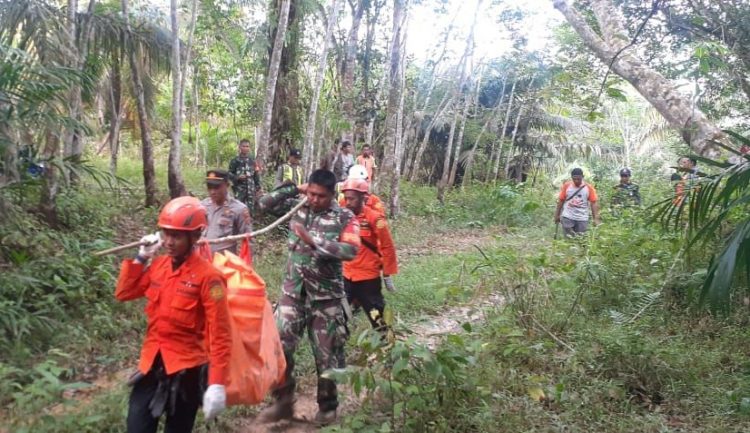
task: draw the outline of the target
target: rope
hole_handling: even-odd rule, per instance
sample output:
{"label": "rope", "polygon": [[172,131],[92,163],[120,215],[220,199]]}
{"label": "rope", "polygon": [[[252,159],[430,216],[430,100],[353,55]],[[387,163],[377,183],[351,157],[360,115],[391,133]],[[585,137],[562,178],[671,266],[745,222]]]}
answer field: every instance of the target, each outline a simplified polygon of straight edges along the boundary
{"label": "rope", "polygon": [[[261,229],[248,233],[230,236],[214,239],[202,239],[197,243],[206,243],[210,244],[228,241],[235,241],[253,237],[264,234],[272,230],[291,217],[307,202],[307,198],[305,197],[287,213],[269,225]],[[140,241],[130,243],[93,253],[94,256],[102,256],[137,247],[147,244]]]}

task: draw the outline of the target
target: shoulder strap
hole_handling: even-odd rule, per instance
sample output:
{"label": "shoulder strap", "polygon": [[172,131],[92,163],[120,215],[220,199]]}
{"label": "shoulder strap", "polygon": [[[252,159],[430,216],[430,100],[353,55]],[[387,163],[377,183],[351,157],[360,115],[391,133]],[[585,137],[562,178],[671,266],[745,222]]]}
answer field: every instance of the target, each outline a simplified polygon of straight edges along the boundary
{"label": "shoulder strap", "polygon": [[364,239],[360,238],[361,244],[368,248],[369,249],[380,257],[382,257],[382,255],[377,248],[377,247],[370,242]]}
{"label": "shoulder strap", "polygon": [[571,195],[564,200],[563,204],[570,200],[578,194],[583,188],[587,186],[585,183],[580,187]]}

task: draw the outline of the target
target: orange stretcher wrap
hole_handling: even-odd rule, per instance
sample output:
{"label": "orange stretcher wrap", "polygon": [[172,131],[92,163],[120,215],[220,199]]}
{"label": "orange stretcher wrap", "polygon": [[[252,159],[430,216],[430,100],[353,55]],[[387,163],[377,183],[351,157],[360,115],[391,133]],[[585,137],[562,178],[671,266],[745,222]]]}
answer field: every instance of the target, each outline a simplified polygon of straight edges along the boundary
{"label": "orange stretcher wrap", "polygon": [[266,296],[265,283],[257,273],[241,258],[229,252],[214,255],[213,264],[224,276],[227,282],[227,298],[231,327],[232,344],[228,383],[226,387],[228,405],[253,405],[262,402],[268,392],[276,385],[283,381],[286,363],[271,305]]}

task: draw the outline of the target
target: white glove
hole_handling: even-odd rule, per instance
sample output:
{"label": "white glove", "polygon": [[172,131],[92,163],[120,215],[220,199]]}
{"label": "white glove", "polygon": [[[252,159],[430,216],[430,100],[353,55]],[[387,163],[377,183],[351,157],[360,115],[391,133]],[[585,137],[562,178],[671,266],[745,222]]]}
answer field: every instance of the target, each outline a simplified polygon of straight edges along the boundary
{"label": "white glove", "polygon": [[226,409],[226,393],[224,385],[213,384],[208,387],[203,397],[203,406],[204,417],[207,422],[213,419],[223,411]]}
{"label": "white glove", "polygon": [[391,276],[385,276],[383,279],[386,289],[391,292],[395,292],[396,290],[395,284],[394,284]]}
{"label": "white glove", "polygon": [[143,244],[139,247],[138,256],[139,256],[147,260],[152,258],[157,252],[161,246],[162,242],[160,236],[160,232],[157,233],[146,235],[142,237],[140,241]]}

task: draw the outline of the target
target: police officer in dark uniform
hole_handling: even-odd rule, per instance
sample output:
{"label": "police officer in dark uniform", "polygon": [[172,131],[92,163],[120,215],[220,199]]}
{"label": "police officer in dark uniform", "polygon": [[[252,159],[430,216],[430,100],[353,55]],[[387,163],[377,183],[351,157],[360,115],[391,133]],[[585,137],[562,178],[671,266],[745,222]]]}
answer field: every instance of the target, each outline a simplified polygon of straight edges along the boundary
{"label": "police officer in dark uniform", "polygon": [[256,197],[260,195],[261,187],[260,179],[254,159],[250,155],[250,142],[246,139],[242,139],[239,144],[239,155],[230,161],[228,172],[230,180],[232,181],[233,191],[235,198],[245,204],[252,213],[253,213]]}

